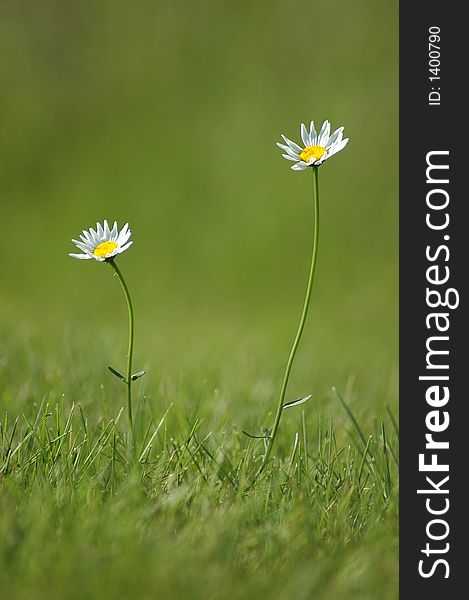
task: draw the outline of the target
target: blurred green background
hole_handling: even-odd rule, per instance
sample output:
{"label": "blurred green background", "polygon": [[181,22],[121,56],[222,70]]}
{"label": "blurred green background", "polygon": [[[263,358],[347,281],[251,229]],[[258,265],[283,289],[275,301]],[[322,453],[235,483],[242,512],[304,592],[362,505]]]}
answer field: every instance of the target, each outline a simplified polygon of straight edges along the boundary
{"label": "blurred green background", "polygon": [[[0,471],[0,587],[10,598],[155,598],[237,598],[372,600],[397,598],[397,467],[386,462],[397,443],[385,404],[397,413],[397,131],[398,127],[397,2],[281,0],[259,3],[246,0],[113,0],[5,0],[0,3],[0,450],[8,465],[14,432],[19,444],[39,413],[53,413],[29,442],[32,455],[18,451],[6,476]],[[83,423],[77,411],[68,443],[79,445],[83,429],[89,446],[125,402],[123,385],[107,372],[107,364],[124,371],[127,337],[127,312],[121,290],[108,265],[71,259],[72,237],[105,218],[131,224],[134,246],[118,259],[133,296],[136,315],[135,371],[148,371],[134,387],[143,438],[151,412],[155,422],[173,405],[153,448],[158,471],[142,480],[125,472],[108,488],[108,445],[78,483],[70,484],[69,469],[74,450],[57,457],[53,437],[64,431],[57,414],[68,415],[72,404],[83,408]],[[227,484],[221,469],[224,455],[236,465],[262,453],[261,441],[248,440],[240,431],[270,426],[286,361],[301,312],[309,265],[313,228],[312,173],[291,171],[275,144],[282,133],[298,141],[301,121],[343,125],[350,145],[320,168],[321,218],[319,261],[310,314],[292,373],[287,401],[311,392],[313,400],[284,414],[273,453],[272,473],[245,497]],[[169,458],[176,443],[183,445],[195,420],[215,459],[200,460],[209,476],[205,481],[195,466],[182,474]],[[332,385],[342,391],[378,458],[366,473],[365,456],[343,408],[330,392]],[[297,459],[292,445],[299,430],[305,468],[290,481]]]}
{"label": "blurred green background", "polygon": [[[1,369],[10,391],[1,401],[7,408],[30,402],[33,382],[65,394],[97,373],[108,386],[107,363],[123,368],[127,327],[124,301],[107,265],[69,259],[70,238],[105,218],[130,223],[135,245],[118,260],[133,294],[137,321],[135,367],[149,370],[146,386],[153,389],[156,404],[163,381],[174,381],[189,370],[201,379],[196,392],[202,395],[207,378],[227,392],[227,421],[236,420],[242,409],[238,397],[254,400],[243,407],[261,418],[272,408],[304,297],[312,234],[312,174],[292,172],[275,145],[281,133],[298,140],[300,121],[330,119],[333,128],[344,125],[349,147],[321,168],[321,233],[319,263],[311,313],[295,367],[289,396],[311,392],[321,410],[337,411],[327,394],[333,384],[343,388],[354,377],[364,412],[381,409],[383,391],[395,390],[397,349],[397,3],[367,0],[324,2],[273,0],[268,3],[222,0],[102,2],[46,0],[38,4],[20,0],[0,4],[0,148],[1,214],[0,259]],[[40,363],[27,357],[40,354]]]}

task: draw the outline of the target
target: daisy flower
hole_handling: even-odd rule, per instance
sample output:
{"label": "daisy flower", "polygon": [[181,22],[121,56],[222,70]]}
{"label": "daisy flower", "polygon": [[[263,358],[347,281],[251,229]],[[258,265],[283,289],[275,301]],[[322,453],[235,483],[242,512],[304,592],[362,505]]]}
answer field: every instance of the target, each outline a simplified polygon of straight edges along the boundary
{"label": "daisy flower", "polygon": [[295,163],[291,168],[296,171],[304,170],[308,167],[312,167],[313,180],[314,212],[314,226],[311,260],[305,298],[298,328],[288,357],[273,426],[266,433],[261,436],[265,441],[265,451],[260,465],[254,477],[255,482],[264,469],[269,459],[279,427],[283,411],[288,408],[302,404],[312,398],[311,393],[297,400],[285,402],[286,395],[291,372],[296,354],[304,329],[311,300],[318,255],[319,225],[319,211],[320,207],[319,190],[319,166],[329,158],[344,148],[348,142],[348,138],[343,139],[343,126],[331,133],[330,123],[326,120],[317,134],[313,120],[308,130],[305,124],[301,124],[301,135],[303,146],[299,145],[282,135],[285,144],[277,142],[277,144],[285,153],[281,155],[286,159]]}
{"label": "daisy flower", "polygon": [[78,240],[72,238],[72,242],[83,252],[80,254],[70,253],[69,256],[79,259],[94,259],[100,262],[105,262],[111,267],[120,283],[126,300],[128,310],[129,330],[126,376],[113,367],[107,366],[110,372],[126,385],[127,391],[127,406],[129,430],[129,451],[133,462],[135,454],[135,439],[133,422],[132,399],[132,383],[144,375],[144,371],[132,374],[132,366],[134,339],[134,314],[132,301],[127,284],[119,267],[113,258],[128,249],[134,243],[130,241],[131,233],[127,222],[119,232],[117,223],[115,221],[111,230],[108,221],[104,220],[103,224],[96,222],[96,229],[83,230]]}
{"label": "daisy flower", "polygon": [[325,120],[318,135],[316,132],[313,120],[308,130],[305,124],[301,124],[301,136],[303,143],[303,148],[283,135],[281,135],[286,144],[276,143],[285,153],[281,155],[286,159],[296,163],[291,168],[297,171],[302,170],[312,166],[318,167],[329,158],[344,148],[350,139],[347,138],[343,139],[343,127],[339,128],[330,134],[331,127],[329,121]]}
{"label": "daisy flower", "polygon": [[79,236],[80,240],[72,239],[72,241],[83,253],[79,254],[71,253],[68,255],[77,259],[94,259],[101,262],[108,261],[118,254],[122,253],[130,247],[133,242],[129,240],[131,233],[127,222],[119,233],[117,223],[115,221],[111,231],[106,219],[102,225],[98,222],[96,225],[96,232],[92,227],[87,231],[83,229],[83,233]]}

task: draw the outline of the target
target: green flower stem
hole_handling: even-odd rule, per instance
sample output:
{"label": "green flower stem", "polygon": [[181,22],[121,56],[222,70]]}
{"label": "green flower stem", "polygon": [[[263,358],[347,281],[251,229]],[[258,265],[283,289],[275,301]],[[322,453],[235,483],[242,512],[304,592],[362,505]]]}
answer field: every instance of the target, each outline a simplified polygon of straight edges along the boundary
{"label": "green flower stem", "polygon": [[123,276],[119,268],[113,259],[107,261],[114,271],[118,278],[124,293],[127,303],[128,308],[129,326],[127,365],[126,383],[127,389],[127,408],[132,450],[134,443],[133,417],[132,412],[132,362],[134,338],[134,315],[132,303],[128,288]]}
{"label": "green flower stem", "polygon": [[318,167],[312,167],[313,173],[314,203],[314,230],[311,263],[305,299],[298,329],[290,353],[287,364],[281,389],[279,401],[273,427],[267,442],[266,450],[261,464],[256,475],[256,479],[263,471],[269,459],[278,429],[283,411],[283,406],[285,402],[285,396],[293,363],[302,334],[306,320],[310,303],[317,262],[319,233],[319,196]]}

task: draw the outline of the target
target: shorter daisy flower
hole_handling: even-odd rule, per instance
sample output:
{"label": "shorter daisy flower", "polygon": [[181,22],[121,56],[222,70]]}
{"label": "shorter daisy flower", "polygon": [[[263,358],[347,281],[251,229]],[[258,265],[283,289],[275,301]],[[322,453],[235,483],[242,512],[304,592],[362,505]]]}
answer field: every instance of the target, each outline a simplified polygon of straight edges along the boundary
{"label": "shorter daisy flower", "polygon": [[134,461],[136,448],[133,422],[132,405],[132,383],[144,375],[144,371],[132,373],[132,365],[134,338],[134,312],[129,290],[122,273],[114,258],[117,255],[122,253],[130,247],[133,242],[129,240],[132,235],[127,222],[119,233],[117,222],[113,224],[112,231],[106,219],[102,225],[98,222],[95,230],[91,228],[82,232],[79,236],[80,240],[71,240],[82,252],[81,254],[70,253],[69,256],[79,259],[94,259],[100,262],[106,262],[113,271],[120,283],[127,303],[129,323],[129,330],[127,360],[127,370],[125,375],[112,367],[108,366],[110,372],[126,385],[127,391],[127,406],[129,430],[129,445],[130,459]]}
{"label": "shorter daisy flower", "polygon": [[81,241],[72,239],[72,242],[84,253],[80,254],[70,253],[69,256],[78,259],[94,259],[101,262],[108,261],[118,254],[122,253],[130,247],[133,242],[129,240],[131,233],[127,222],[119,233],[117,223],[115,221],[111,231],[106,219],[102,225],[98,222],[96,232],[92,227],[87,231],[83,229],[83,233],[79,236]]}
{"label": "shorter daisy flower", "polygon": [[301,136],[304,146],[302,147],[282,135],[286,145],[277,142],[277,146],[286,153],[281,155],[286,159],[296,163],[290,168],[298,171],[314,166],[319,166],[329,158],[344,148],[350,139],[343,139],[343,127],[339,128],[330,136],[330,123],[326,119],[317,135],[313,120],[308,130],[304,124],[301,124]]}

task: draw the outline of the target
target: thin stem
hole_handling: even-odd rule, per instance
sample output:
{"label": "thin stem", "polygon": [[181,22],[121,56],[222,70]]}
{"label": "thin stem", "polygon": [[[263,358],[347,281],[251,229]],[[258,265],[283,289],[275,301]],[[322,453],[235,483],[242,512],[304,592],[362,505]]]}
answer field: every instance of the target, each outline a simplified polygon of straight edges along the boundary
{"label": "thin stem", "polygon": [[126,382],[127,390],[127,405],[128,417],[132,449],[134,442],[133,418],[132,413],[132,392],[131,388],[132,382],[132,364],[134,335],[134,316],[132,303],[129,291],[123,276],[119,268],[112,258],[111,260],[107,261],[113,269],[118,278],[124,293],[126,300],[128,309],[129,325],[128,345]]}
{"label": "thin stem", "polygon": [[283,406],[285,402],[285,396],[293,363],[302,334],[306,320],[309,308],[317,262],[319,233],[319,196],[318,167],[312,167],[313,173],[314,205],[314,228],[312,252],[311,263],[304,304],[298,328],[290,353],[287,363],[279,399],[275,420],[267,443],[267,447],[261,465],[256,473],[255,480],[262,473],[269,459],[278,429],[283,411]]}

